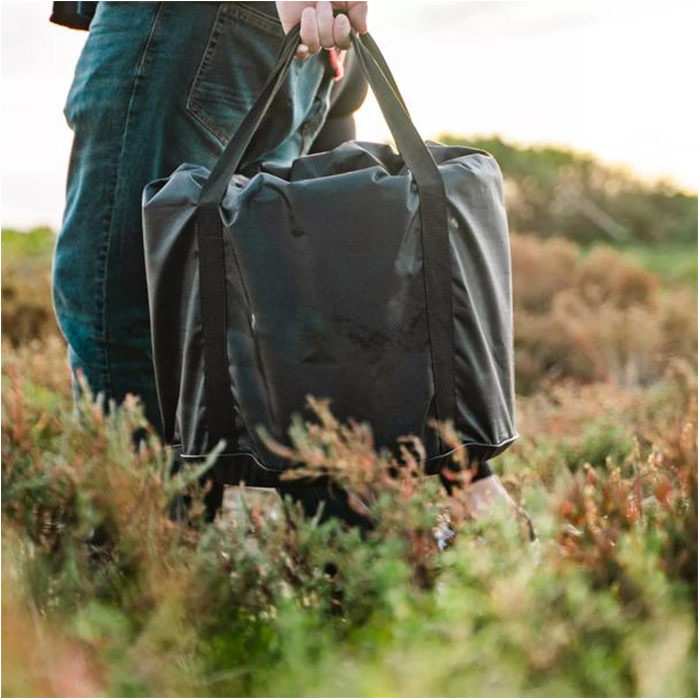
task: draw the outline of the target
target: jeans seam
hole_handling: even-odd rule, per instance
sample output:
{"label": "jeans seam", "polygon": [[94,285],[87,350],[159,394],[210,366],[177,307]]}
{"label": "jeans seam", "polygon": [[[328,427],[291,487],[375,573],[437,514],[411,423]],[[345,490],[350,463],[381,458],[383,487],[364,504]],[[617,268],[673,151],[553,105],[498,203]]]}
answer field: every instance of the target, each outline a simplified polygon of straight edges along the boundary
{"label": "jeans seam", "polygon": [[254,4],[242,2],[244,3],[221,3],[223,14],[227,15],[235,19],[248,23],[257,28],[282,38],[285,34],[280,20],[261,12],[255,8]]}
{"label": "jeans seam", "polygon": [[320,93],[323,84],[324,72],[317,86],[315,95],[310,112],[306,119],[302,124],[300,128],[301,142],[301,148],[302,152],[307,152],[313,144],[313,142],[320,131],[327,117],[329,111],[327,98]]}
{"label": "jeans seam", "polygon": [[201,83],[203,74],[210,66],[221,38],[223,14],[223,3],[220,3],[208,38],[205,51],[196,70],[195,76],[188,92],[186,103],[186,111],[197,121],[215,136],[223,146],[226,142],[226,134],[208,120],[194,96],[197,89]]}
{"label": "jeans seam", "polygon": [[113,389],[111,371],[111,363],[109,343],[109,335],[107,323],[107,294],[109,261],[114,225],[114,210],[115,200],[118,195],[123,174],[123,166],[133,105],[137,89],[142,80],[146,64],[146,60],[151,48],[165,6],[165,2],[159,2],[133,78],[128,104],[126,110],[119,154],[111,185],[113,194],[106,216],[107,237],[100,252],[102,263],[103,277],[101,287],[101,293],[98,302],[102,327],[102,338],[104,351],[105,369],[104,383],[110,395]]}
{"label": "jeans seam", "polygon": [[219,5],[207,40],[206,47],[195,73],[194,78],[188,92],[186,104],[186,108],[190,109],[191,103],[193,99],[193,95],[202,81],[203,72],[209,67],[219,42],[221,34],[221,29],[220,25],[222,16],[222,5]]}

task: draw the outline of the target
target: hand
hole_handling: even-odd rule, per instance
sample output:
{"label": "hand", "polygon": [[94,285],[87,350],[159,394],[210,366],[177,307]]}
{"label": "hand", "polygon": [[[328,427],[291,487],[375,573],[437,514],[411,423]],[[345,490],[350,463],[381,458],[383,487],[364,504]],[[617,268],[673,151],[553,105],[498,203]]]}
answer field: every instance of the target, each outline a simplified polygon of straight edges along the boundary
{"label": "hand", "polygon": [[[368,2],[309,2],[281,1],[276,3],[283,29],[287,34],[295,25],[300,24],[300,43],[295,56],[304,61],[308,56],[317,54],[322,48],[327,49],[337,48],[343,50],[349,49],[351,45],[350,34],[352,29],[361,34],[367,33],[367,22]],[[332,16],[334,9],[345,12],[336,17]]]}

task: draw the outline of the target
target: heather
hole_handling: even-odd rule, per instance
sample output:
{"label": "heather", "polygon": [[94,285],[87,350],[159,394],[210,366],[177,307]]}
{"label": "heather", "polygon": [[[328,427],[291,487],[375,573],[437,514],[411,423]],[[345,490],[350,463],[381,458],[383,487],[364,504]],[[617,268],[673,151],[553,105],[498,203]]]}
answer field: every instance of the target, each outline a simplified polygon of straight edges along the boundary
{"label": "heather", "polygon": [[[571,237],[517,226],[512,241],[520,441],[493,464],[518,506],[530,516],[539,540],[531,544],[524,520],[500,511],[474,521],[460,485],[448,496],[438,480],[421,474],[419,443],[407,438],[402,465],[373,446],[370,426],[338,423],[326,401],[310,401],[314,420],[292,426],[290,454],[302,465],[299,475],[331,474],[375,525],[367,535],[336,522],[306,521],[295,505],[260,493],[228,492],[224,511],[214,524],[205,523],[197,471],[170,474],[170,456],[147,425],[136,397],[108,414],[86,398],[74,409],[64,347],[51,316],[49,278],[53,232],[3,232],[2,498],[2,691],[6,696],[692,696],[697,694],[697,304],[695,287],[659,263],[658,242],[645,228],[628,248],[593,231],[587,238],[572,225]],[[184,493],[192,503],[187,520],[174,521],[170,504]],[[515,201],[514,222],[527,220]]]}

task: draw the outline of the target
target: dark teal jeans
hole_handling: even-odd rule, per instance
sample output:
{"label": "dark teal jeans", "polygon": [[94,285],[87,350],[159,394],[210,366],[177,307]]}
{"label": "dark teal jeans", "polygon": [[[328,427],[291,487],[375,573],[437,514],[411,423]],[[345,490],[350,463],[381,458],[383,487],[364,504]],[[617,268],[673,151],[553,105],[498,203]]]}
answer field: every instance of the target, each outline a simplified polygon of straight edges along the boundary
{"label": "dark teal jeans", "polygon": [[[148,181],[167,176],[184,162],[212,167],[250,106],[273,64],[284,35],[279,21],[260,9],[264,3],[158,2],[99,2],[65,107],[65,116],[74,133],[64,219],[56,247],[53,282],[54,305],[59,324],[69,346],[69,361],[74,374],[81,371],[94,394],[120,403],[128,392],[141,397],[148,420],[159,430],[160,418],[153,371],[141,221],[141,194]],[[263,129],[251,147],[245,167],[252,170],[261,159],[289,160],[307,151],[322,126],[328,107],[331,77],[321,56],[302,63],[297,62]]]}

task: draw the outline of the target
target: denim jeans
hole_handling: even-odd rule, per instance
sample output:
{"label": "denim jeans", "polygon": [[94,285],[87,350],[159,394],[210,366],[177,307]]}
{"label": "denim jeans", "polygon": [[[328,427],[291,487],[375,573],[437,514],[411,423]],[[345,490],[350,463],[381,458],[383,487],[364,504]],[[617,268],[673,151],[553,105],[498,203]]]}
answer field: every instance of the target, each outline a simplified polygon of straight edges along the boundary
{"label": "denim jeans", "polygon": [[[254,3],[173,2],[99,2],[65,106],[65,116],[75,135],[69,169],[65,215],[56,248],[53,275],[54,305],[58,321],[69,347],[69,361],[74,374],[81,370],[93,394],[120,403],[128,392],[140,396],[149,422],[159,431],[160,419],[153,369],[141,222],[141,194],[148,181],[167,176],[183,162],[212,167],[249,108],[274,63],[284,35],[278,19],[256,8]],[[322,126],[328,108],[331,76],[320,56],[295,65],[269,116],[252,145],[243,168],[252,170],[262,158],[288,161],[307,151]]]}

